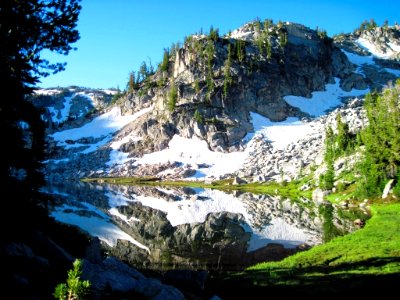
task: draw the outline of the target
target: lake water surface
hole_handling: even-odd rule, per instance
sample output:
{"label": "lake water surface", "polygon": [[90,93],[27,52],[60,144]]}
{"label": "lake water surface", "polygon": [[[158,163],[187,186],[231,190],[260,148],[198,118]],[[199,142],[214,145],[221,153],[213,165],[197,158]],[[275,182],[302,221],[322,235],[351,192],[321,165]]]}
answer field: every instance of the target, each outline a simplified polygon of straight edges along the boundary
{"label": "lake water surface", "polygon": [[97,184],[78,182],[67,182],[56,184],[49,184],[44,191],[54,195],[55,200],[50,214],[61,222],[77,226],[91,235],[97,237],[109,247],[111,253],[134,264],[138,264],[142,267],[160,266],[174,267],[184,265],[197,266],[249,264],[259,260],[278,259],[288,254],[301,244],[313,245],[321,242],[321,233],[322,221],[317,208],[310,199],[302,199],[294,201],[277,196],[257,195],[249,193],[228,193],[218,190],[194,188],[157,187]]}

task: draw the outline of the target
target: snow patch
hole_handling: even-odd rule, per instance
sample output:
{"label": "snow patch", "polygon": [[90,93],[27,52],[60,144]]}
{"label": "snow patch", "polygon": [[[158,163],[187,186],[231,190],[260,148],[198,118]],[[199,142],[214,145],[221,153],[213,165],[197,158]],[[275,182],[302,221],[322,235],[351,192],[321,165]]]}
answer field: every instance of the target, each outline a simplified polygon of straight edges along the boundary
{"label": "snow patch", "polygon": [[371,65],[375,65],[375,63],[372,55],[366,56],[360,55],[346,51],[342,49],[341,51],[345,54],[350,62],[359,66],[366,64]]}
{"label": "snow patch", "polygon": [[87,94],[86,92],[77,92],[75,95],[75,96],[78,95],[87,99],[92,105],[94,108],[96,105],[96,104],[94,100],[94,94],[92,93]]}
{"label": "snow patch", "polygon": [[59,89],[38,89],[34,90],[34,93],[38,95],[56,95],[61,93],[62,91]]}
{"label": "snow patch", "polygon": [[105,93],[110,95],[114,95],[118,93],[118,92],[117,90],[105,89],[103,89],[99,90]]}
{"label": "snow patch", "polygon": [[22,121],[22,120],[18,122],[18,127],[23,130],[28,130],[30,127],[28,123],[24,121]]}
{"label": "snow patch", "polygon": [[291,117],[287,118],[285,121],[279,122],[272,122],[267,118],[257,113],[252,112],[250,113],[254,129],[256,133],[251,133],[246,136],[245,139],[251,139],[257,136],[261,136],[268,139],[269,142],[271,142],[274,148],[283,150],[287,146],[291,143],[295,142],[301,139],[314,132],[314,128],[312,127],[311,123],[305,123],[301,121],[297,118]]}
{"label": "snow patch", "polygon": [[140,222],[140,220],[138,218],[132,217],[128,219],[127,216],[126,216],[119,212],[117,208],[114,207],[109,210],[109,212],[110,214],[119,218],[128,224],[131,224],[133,222]]}
{"label": "snow patch", "polygon": [[113,133],[127,124],[133,120],[133,115],[122,116],[121,111],[119,107],[113,107],[110,111],[99,116],[95,118],[90,122],[79,128],[75,128],[57,132],[51,135],[56,141],[77,140],[86,137],[90,137],[97,138],[105,136]]}
{"label": "snow patch", "polygon": [[[109,111],[99,116],[83,126],[78,128],[69,129],[49,135],[54,138],[58,145],[67,149],[76,147],[87,146],[90,146],[80,153],[89,153],[94,151],[110,142],[114,133],[122,128],[142,115],[150,111],[153,107],[146,108],[132,115],[121,116],[121,111],[119,107],[115,107]],[[99,139],[101,140],[91,144],[71,144],[71,141],[76,141],[83,138],[88,138]],[[118,159],[117,153],[112,153],[112,161],[117,161]],[[117,141],[111,151],[116,151],[115,147],[120,146]]]}
{"label": "snow patch", "polygon": [[74,97],[64,97],[63,108],[61,109],[57,109],[53,107],[48,107],[52,120],[53,123],[55,123],[59,124],[64,122],[68,119],[70,112],[70,111],[72,104],[72,98]]}
{"label": "snow patch", "polygon": [[233,152],[229,153],[215,152],[209,149],[206,141],[195,138],[190,139],[182,137],[178,135],[174,135],[168,145],[168,148],[161,151],[146,154],[135,162],[136,165],[152,164],[173,162],[176,161],[185,164],[206,164],[211,167],[201,169],[201,172],[208,177],[212,176],[216,177],[225,174],[233,173],[239,169],[247,156],[247,152]]}
{"label": "snow patch", "polygon": [[284,97],[285,101],[292,106],[300,108],[304,112],[308,113],[312,116],[317,117],[323,115],[327,111],[337,107],[343,104],[341,100],[342,97],[360,96],[365,94],[369,92],[369,89],[361,90],[356,90],[354,89],[348,92],[347,92],[340,88],[340,82],[339,78],[335,78],[335,84],[327,84],[324,91],[317,91],[313,92],[311,98],[305,98],[305,97],[289,95]]}
{"label": "snow patch", "polygon": [[400,51],[400,46],[398,46],[392,43],[388,43],[386,48],[386,52],[384,52],[380,49],[378,49],[376,45],[372,43],[368,40],[364,38],[358,38],[355,42],[375,56],[379,58],[387,59],[394,55],[398,52]]}

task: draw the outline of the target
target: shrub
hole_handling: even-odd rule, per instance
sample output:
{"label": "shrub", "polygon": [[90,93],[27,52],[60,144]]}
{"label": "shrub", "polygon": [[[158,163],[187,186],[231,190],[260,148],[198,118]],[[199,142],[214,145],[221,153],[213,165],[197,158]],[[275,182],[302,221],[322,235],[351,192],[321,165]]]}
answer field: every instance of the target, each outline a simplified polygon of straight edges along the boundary
{"label": "shrub", "polygon": [[203,122],[203,118],[200,112],[196,109],[195,113],[194,114],[194,118],[196,121],[197,122],[201,124],[203,124],[204,120]]}
{"label": "shrub", "polygon": [[53,294],[56,299],[65,300],[75,300],[84,299],[89,293],[91,283],[87,280],[81,280],[80,277],[82,273],[81,269],[82,267],[82,260],[76,259],[73,264],[73,269],[68,271],[68,277],[66,283],[62,283],[57,285]]}

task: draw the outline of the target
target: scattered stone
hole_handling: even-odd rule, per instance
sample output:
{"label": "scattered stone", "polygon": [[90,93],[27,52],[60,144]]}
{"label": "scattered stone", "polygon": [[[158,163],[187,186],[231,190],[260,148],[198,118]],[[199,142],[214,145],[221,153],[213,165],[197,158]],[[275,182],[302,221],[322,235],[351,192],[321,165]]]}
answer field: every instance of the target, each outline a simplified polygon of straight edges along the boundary
{"label": "scattered stone", "polygon": [[232,184],[235,185],[246,184],[247,182],[247,181],[237,176],[236,175],[233,179],[233,180]]}
{"label": "scattered stone", "polygon": [[386,199],[391,190],[394,186],[395,181],[394,179],[390,179],[385,186],[385,187],[382,194],[382,199]]}
{"label": "scattered stone", "polygon": [[353,220],[355,221],[353,222],[355,226],[360,227],[360,228],[364,227],[365,223],[364,221],[360,219],[355,219],[357,220]]}

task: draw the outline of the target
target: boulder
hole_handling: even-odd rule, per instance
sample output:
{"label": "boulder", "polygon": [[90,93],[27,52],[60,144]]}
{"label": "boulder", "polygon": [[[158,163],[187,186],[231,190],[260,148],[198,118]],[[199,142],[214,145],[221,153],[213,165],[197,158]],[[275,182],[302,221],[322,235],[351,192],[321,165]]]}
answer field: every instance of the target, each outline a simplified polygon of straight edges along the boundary
{"label": "boulder", "polygon": [[232,184],[235,185],[246,184],[247,182],[247,181],[237,176],[236,175],[233,179],[233,180]]}
{"label": "boulder", "polygon": [[312,199],[315,203],[319,204],[323,204],[325,201],[325,196],[329,195],[330,193],[330,191],[319,189],[321,188],[318,188],[314,190],[312,194]]}
{"label": "boulder", "polygon": [[394,185],[395,181],[394,179],[390,179],[386,184],[382,194],[382,199],[386,199],[387,197]]}
{"label": "boulder", "polygon": [[117,293],[129,293],[134,292],[143,296],[149,299],[184,299],[183,295],[180,291],[173,287],[162,283],[159,280],[145,277],[142,273],[113,257],[109,257],[99,264],[94,264],[84,259],[82,279],[91,281],[92,289],[95,295],[99,296],[108,292]]}

